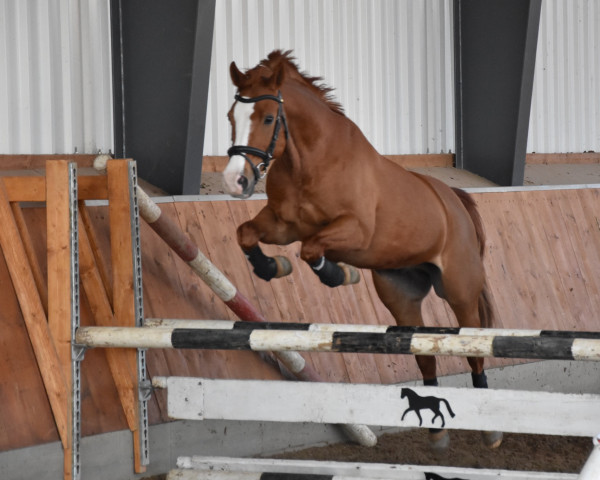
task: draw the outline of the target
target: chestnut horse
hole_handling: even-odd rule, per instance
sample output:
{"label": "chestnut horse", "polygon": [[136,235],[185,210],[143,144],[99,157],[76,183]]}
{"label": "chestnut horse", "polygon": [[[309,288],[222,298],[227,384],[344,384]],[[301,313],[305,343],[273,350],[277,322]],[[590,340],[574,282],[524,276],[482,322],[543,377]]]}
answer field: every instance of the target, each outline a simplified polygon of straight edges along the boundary
{"label": "chestnut horse", "polygon": [[[266,257],[258,243],[284,245],[301,241],[301,258],[309,264],[324,284],[333,287],[357,282],[360,277],[355,267],[371,270],[376,291],[399,325],[423,326],[421,304],[431,288],[449,303],[461,327],[491,327],[492,319],[483,263],[484,237],[481,221],[474,202],[467,193],[449,187],[436,179],[408,171],[378,153],[354,123],[345,116],[340,105],[329,98],[330,89],[319,84],[320,78],[310,77],[300,72],[289,52],[274,51],[256,67],[242,73],[232,61],[229,74],[238,91],[228,116],[231,123],[233,145],[228,152],[230,160],[223,173],[225,189],[234,197],[248,198],[253,192],[255,183],[269,170],[266,184],[267,204],[253,219],[240,225],[237,231],[238,241],[258,276],[266,281],[291,273],[289,261],[283,257]],[[425,385],[437,385],[435,357],[416,356]],[[469,358],[474,387],[487,388],[482,358]],[[431,442],[441,447],[448,444],[447,431],[436,431]],[[498,446],[502,438],[500,432],[486,432],[486,444]]]}

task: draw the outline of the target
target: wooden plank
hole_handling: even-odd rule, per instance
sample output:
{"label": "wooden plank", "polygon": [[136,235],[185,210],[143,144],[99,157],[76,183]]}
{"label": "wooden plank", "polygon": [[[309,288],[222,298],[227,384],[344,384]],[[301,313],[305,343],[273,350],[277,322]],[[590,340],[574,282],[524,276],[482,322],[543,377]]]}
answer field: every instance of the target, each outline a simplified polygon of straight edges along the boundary
{"label": "wooden plank", "polygon": [[217,419],[222,420],[369,424],[396,427],[427,427],[555,435],[592,436],[597,434],[599,394],[573,394],[504,390],[427,387],[404,387],[400,385],[384,385],[241,380],[222,380],[176,377],[166,379],[154,379],[156,386],[167,385],[168,391],[169,415],[173,418],[193,420]]}
{"label": "wooden plank", "polygon": [[27,256],[42,303],[45,311],[48,312],[48,290],[45,277],[40,264],[35,253],[35,248],[30,234],[21,208],[18,203],[12,203],[11,206],[12,210]]}
{"label": "wooden plank", "polygon": [[[42,176],[37,177],[27,176],[7,176],[2,178],[5,183],[8,198],[12,202],[44,202],[46,198],[46,178]],[[95,175],[87,176],[83,175],[78,180],[78,198],[84,200],[107,199],[107,188],[105,176],[99,176]],[[50,164],[57,162],[53,160]]]}
{"label": "wooden plank", "polygon": [[27,154],[0,154],[0,170],[19,170],[44,169],[48,160],[66,160],[77,163],[78,167],[91,167],[97,154],[37,154],[33,155]]}
{"label": "wooden plank", "polygon": [[[47,162],[46,169],[46,208],[48,284],[48,324],[54,343],[59,360],[62,373],[66,383],[67,391],[71,391],[73,384],[71,365],[72,295],[72,281],[71,270],[72,266],[71,215],[70,207],[71,191],[70,170],[69,163],[65,160]],[[73,459],[72,455],[73,437],[69,435],[63,440],[64,458],[64,479],[72,478],[73,470]],[[69,413],[65,427],[68,432],[72,432],[73,404],[69,395],[66,407]]]}
{"label": "wooden plank", "polygon": [[20,177],[3,177],[2,179],[5,185],[7,198],[12,202],[18,201],[25,202],[41,202],[45,201],[46,187],[45,185],[46,181],[45,177],[30,177],[22,176]]}
{"label": "wooden plank", "polygon": [[63,447],[68,447],[70,437],[67,427],[69,419],[67,409],[69,398],[66,380],[63,374],[59,357],[55,348],[42,303],[36,288],[34,278],[28,263],[26,253],[19,236],[17,226],[12,214],[3,180],[0,182],[0,221],[3,225],[0,229],[0,242],[26,325],[33,348],[59,432]]}
{"label": "wooden plank", "polygon": [[[117,323],[121,326],[136,326],[134,281],[133,241],[131,219],[131,186],[129,182],[129,161],[121,160],[109,160],[107,165],[109,202],[112,276],[113,280],[113,309]],[[146,467],[142,463],[142,457],[139,426],[140,419],[137,378],[137,374],[133,389],[120,392],[120,398],[128,398],[123,406],[125,411],[131,413],[127,415],[128,425],[133,434],[134,462],[134,469],[136,473],[142,473],[146,471]],[[124,352],[123,362],[131,372],[137,372],[137,351],[132,349]]]}
{"label": "wooden plank", "polygon": [[53,161],[47,163],[46,176],[46,209],[48,284],[48,323],[63,370],[67,383],[67,389],[71,389],[71,282],[71,258],[70,189],[69,166],[67,161]]}

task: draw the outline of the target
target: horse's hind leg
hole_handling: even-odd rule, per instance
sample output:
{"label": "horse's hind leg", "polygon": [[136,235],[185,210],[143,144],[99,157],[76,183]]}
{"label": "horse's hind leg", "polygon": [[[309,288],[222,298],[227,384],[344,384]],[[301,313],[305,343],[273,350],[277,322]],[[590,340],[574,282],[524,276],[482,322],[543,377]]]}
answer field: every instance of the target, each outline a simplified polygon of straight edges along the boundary
{"label": "horse's hind leg", "polygon": [[[373,271],[373,279],[376,290],[381,300],[391,313],[398,326],[420,326],[424,325],[421,309],[422,302],[432,287],[432,279],[428,268],[415,267],[406,269]],[[423,383],[427,386],[437,386],[436,365],[436,358],[432,356],[415,356],[418,365],[423,377]],[[449,436],[447,430],[432,429],[430,431],[430,444],[432,449],[436,451],[445,450],[449,444]]]}
{"label": "horse's hind leg", "polygon": [[[471,263],[472,269],[458,268],[454,271],[451,266],[441,275],[442,290],[437,293],[446,299],[456,316],[458,322],[461,327],[472,328],[490,327],[482,323],[483,310],[492,308],[487,304],[488,300],[482,263]],[[472,371],[472,383],[475,388],[488,388],[487,379],[484,369],[484,358],[478,357],[468,357],[467,359]],[[491,448],[497,448],[502,442],[503,436],[502,432],[483,432],[484,443]],[[491,317],[491,310],[486,314]],[[463,267],[468,263],[462,263]]]}

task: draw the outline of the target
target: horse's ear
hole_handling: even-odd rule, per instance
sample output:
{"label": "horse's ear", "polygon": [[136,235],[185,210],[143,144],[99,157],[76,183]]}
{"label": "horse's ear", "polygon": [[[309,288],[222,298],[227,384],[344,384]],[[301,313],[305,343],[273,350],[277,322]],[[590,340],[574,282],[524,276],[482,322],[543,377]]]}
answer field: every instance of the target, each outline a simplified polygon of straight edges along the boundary
{"label": "horse's ear", "polygon": [[230,74],[232,82],[235,86],[239,88],[241,86],[242,82],[246,76],[245,74],[240,71],[234,61],[232,61],[230,65]]}
{"label": "horse's ear", "polygon": [[283,65],[279,64],[271,70],[271,74],[267,76],[263,76],[263,81],[266,86],[274,89],[278,89],[281,85],[283,83],[285,70]]}
{"label": "horse's ear", "polygon": [[280,64],[274,73],[276,87],[279,88],[282,84],[284,80],[285,74],[285,69],[283,64]]}

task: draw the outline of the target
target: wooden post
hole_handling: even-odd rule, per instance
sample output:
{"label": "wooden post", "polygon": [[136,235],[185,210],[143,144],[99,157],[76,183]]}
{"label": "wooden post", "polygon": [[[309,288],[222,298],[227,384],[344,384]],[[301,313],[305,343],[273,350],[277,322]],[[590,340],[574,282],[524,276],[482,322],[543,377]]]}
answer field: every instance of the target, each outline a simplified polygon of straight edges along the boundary
{"label": "wooden post", "polygon": [[[111,253],[113,289],[113,310],[119,326],[136,327],[135,271],[137,267],[134,260],[134,248],[136,248],[132,231],[132,220],[133,198],[135,194],[135,185],[130,185],[130,177],[129,173],[130,161],[112,160],[107,164],[109,206]],[[134,388],[129,391],[128,408],[135,413],[127,416],[129,427],[133,434],[134,456],[134,468],[137,473],[142,473],[146,470],[140,428],[141,411],[138,400],[139,386],[136,379]],[[132,373],[138,371],[138,355],[144,355],[135,349],[125,350],[124,363]]]}
{"label": "wooden post", "polygon": [[[48,300],[48,324],[54,343],[65,381],[67,392],[71,392],[73,385],[73,381],[71,369],[71,320],[73,302],[72,293],[72,237],[70,207],[71,198],[70,175],[76,175],[76,171],[72,172],[66,160],[46,161],[46,207],[47,231]],[[74,462],[72,457],[73,451],[73,438],[67,433],[64,444],[64,479],[72,479]],[[72,431],[73,407],[71,395],[67,395],[65,403],[67,410],[66,427],[68,432]]]}
{"label": "wooden post", "polygon": [[[62,365],[70,368],[71,360],[71,324],[70,320],[71,306],[71,270],[69,196],[69,170],[67,161],[48,161],[46,168],[47,265],[48,269],[48,324],[53,336],[58,355]],[[70,378],[67,378],[67,387],[70,391]]]}

